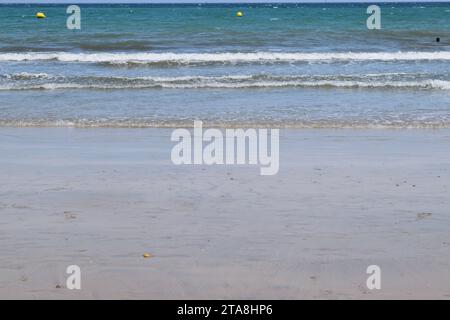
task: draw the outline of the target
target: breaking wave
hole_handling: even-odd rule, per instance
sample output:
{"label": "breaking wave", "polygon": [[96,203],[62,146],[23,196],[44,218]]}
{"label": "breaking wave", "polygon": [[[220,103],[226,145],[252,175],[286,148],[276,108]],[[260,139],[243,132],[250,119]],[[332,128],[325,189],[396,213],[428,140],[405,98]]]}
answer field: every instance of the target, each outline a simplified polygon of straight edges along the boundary
{"label": "breaking wave", "polygon": [[0,53],[0,61],[12,61],[16,62],[27,61],[51,61],[89,63],[116,64],[180,65],[213,64],[221,63],[225,64],[246,63],[283,63],[306,62],[362,61],[450,61],[450,51],[438,51],[436,52],[346,52],[306,53],[294,52],[290,53],[282,52],[264,52],[242,53],[237,52],[209,53],[79,53],[57,52],[52,53],[46,52],[6,53]]}
{"label": "breaking wave", "polygon": [[298,87],[325,88],[345,88],[354,89],[363,88],[441,90],[450,90],[450,81],[438,79],[430,79],[420,74],[382,74],[360,75],[306,75],[282,76],[262,74],[254,75],[204,76],[158,77],[115,77],[93,76],[75,76],[71,77],[50,75],[45,73],[20,73],[16,74],[7,74],[0,77],[7,80],[0,83],[0,90],[47,90],[70,89],[138,89],[164,88],[171,89],[200,89],[204,88],[219,89],[236,89]]}

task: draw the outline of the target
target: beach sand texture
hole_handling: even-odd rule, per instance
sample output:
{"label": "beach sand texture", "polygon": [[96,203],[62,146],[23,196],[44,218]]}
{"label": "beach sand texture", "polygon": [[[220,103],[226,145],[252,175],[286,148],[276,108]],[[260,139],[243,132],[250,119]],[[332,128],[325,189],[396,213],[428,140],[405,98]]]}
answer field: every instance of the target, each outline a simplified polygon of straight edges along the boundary
{"label": "beach sand texture", "polygon": [[[450,130],[281,130],[280,171],[276,176],[260,176],[258,166],[174,166],[170,160],[170,129],[0,128],[0,298],[86,299],[184,298],[195,299],[238,298],[262,299],[271,298],[369,299],[392,298],[450,298],[450,241],[449,232]],[[80,265],[82,274],[82,290],[66,290],[66,267],[73,264]],[[366,268],[373,264],[380,265],[382,272],[382,290],[368,290]],[[142,256],[146,251],[153,256],[147,259]]]}

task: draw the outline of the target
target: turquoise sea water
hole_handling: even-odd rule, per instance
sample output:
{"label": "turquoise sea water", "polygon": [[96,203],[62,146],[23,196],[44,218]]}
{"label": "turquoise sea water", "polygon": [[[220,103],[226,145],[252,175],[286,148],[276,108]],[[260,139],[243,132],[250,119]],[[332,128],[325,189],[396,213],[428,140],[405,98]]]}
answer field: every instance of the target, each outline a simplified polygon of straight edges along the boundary
{"label": "turquoise sea water", "polygon": [[[81,5],[81,30],[67,30],[66,25],[66,5],[0,5],[0,125],[25,126],[119,126],[130,127],[191,125],[194,119],[204,120],[206,124],[222,126],[262,125],[302,127],[450,127],[450,3],[436,3],[386,4],[380,3],[382,30],[367,30],[367,4],[187,5]],[[48,19],[35,19],[34,14],[38,11],[46,12]],[[239,19],[234,14],[240,9],[245,16]]]}

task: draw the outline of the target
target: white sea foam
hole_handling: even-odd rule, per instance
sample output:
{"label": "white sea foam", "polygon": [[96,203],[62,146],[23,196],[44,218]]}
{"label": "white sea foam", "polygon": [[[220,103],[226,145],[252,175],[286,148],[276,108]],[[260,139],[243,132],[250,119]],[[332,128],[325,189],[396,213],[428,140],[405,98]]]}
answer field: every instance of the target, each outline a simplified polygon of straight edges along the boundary
{"label": "white sea foam", "polygon": [[[396,119],[395,121],[373,118],[359,121],[339,119],[319,120],[312,120],[280,121],[268,119],[262,120],[257,119],[252,121],[242,120],[238,121],[212,120],[208,122],[210,126],[221,128],[235,128],[258,127],[269,126],[273,128],[302,128],[306,129],[315,128],[333,128],[370,129],[411,129],[415,128],[428,129],[450,128],[450,121],[447,119],[443,120],[437,119],[427,119],[426,121],[418,119]],[[91,128],[170,128],[191,127],[194,119],[175,120],[153,119],[136,119],[130,118],[114,119],[105,118],[101,119],[12,119],[8,120],[4,119],[0,119],[0,127],[8,126],[13,127],[68,127]]]}
{"label": "white sea foam", "polygon": [[157,76],[126,77],[120,76],[100,76],[96,75],[74,76],[53,75],[45,73],[23,73],[6,74],[0,75],[5,80],[0,83],[0,90],[46,90],[69,89],[133,89],[156,88],[190,89],[205,88],[224,88],[229,89],[252,88],[289,87],[359,88],[412,89],[433,89],[450,90],[450,81],[442,79],[434,79],[432,74],[420,73],[389,73],[363,74],[337,74],[323,75],[305,74],[291,75],[255,74],[212,76],[204,76],[200,75],[167,77]]}
{"label": "white sea foam", "polygon": [[398,81],[373,81],[369,79],[365,81],[357,80],[335,80],[305,79],[273,78],[261,79],[255,80],[255,78],[250,76],[228,76],[224,77],[152,77],[130,78],[98,78],[95,82],[93,77],[87,82],[81,78],[76,81],[76,79],[69,79],[65,82],[27,83],[9,83],[0,85],[0,91],[17,90],[47,90],[70,89],[143,89],[157,88],[178,89],[199,89],[203,88],[222,89],[238,89],[294,87],[359,89],[357,88],[400,89],[443,90],[450,90],[450,81],[440,80]]}
{"label": "white sea foam", "polygon": [[21,73],[7,74],[1,75],[2,78],[10,79],[15,80],[27,80],[44,79],[48,79],[52,78],[52,76],[46,73],[35,73],[23,72],[19,72]]}
{"label": "white sea foam", "polygon": [[63,62],[100,63],[122,64],[129,63],[161,63],[184,64],[207,63],[263,63],[287,62],[342,61],[412,61],[429,60],[446,61],[450,60],[450,51],[438,51],[434,52],[351,52],[303,53],[269,52],[235,53],[230,52],[224,53],[69,53],[65,52],[49,53],[39,53],[35,52],[23,53],[0,53],[0,62],[11,61],[17,62],[24,61],[40,61],[53,60]]}

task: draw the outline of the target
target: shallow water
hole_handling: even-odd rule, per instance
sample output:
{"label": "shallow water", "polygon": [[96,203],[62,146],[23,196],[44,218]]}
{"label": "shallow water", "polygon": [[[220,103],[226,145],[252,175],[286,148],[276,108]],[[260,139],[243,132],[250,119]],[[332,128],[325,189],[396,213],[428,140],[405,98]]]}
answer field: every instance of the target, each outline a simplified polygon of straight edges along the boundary
{"label": "shallow water", "polygon": [[[82,30],[66,30],[66,6],[0,5],[0,125],[21,126],[108,126],[131,127],[192,125],[194,119],[204,120],[205,124],[221,126],[262,125],[285,127],[450,127],[450,3],[434,4],[381,4],[382,30],[367,30],[366,25],[366,5],[347,4],[255,5],[81,5]],[[48,18],[41,21],[33,17],[36,11],[44,11]],[[244,18],[234,17],[237,10],[244,11]]]}

